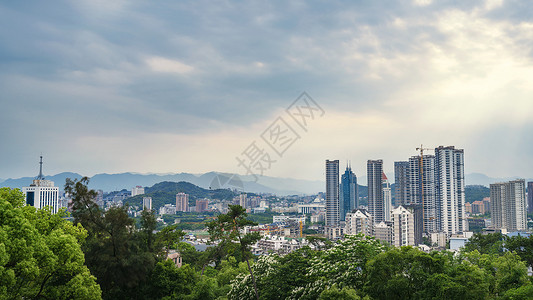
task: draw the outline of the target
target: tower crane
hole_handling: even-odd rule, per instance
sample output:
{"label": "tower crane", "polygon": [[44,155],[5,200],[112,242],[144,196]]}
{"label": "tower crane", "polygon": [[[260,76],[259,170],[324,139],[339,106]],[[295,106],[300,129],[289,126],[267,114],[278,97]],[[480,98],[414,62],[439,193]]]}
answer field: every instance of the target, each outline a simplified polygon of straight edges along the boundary
{"label": "tower crane", "polygon": [[421,191],[420,195],[422,206],[422,218],[424,226],[422,227],[428,227],[425,223],[425,211],[424,190],[424,173],[423,156],[424,150],[433,150],[430,148],[424,148],[422,144],[418,148],[417,146],[416,150],[421,152],[420,153],[419,167],[420,173]]}

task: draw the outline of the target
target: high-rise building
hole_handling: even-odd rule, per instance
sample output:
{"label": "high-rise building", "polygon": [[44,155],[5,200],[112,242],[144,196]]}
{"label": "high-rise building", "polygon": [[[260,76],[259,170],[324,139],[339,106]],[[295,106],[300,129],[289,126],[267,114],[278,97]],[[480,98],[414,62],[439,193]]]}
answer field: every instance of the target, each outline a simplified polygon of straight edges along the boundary
{"label": "high-rise building", "polygon": [[414,223],[414,245],[419,245],[423,243],[423,208],[421,204],[410,204],[412,205],[408,205],[402,206],[405,208],[410,211],[413,215]]}
{"label": "high-rise building", "polygon": [[189,195],[182,192],[181,192],[177,194],[176,195],[176,212],[188,212],[189,210]]}
{"label": "high-rise building", "polygon": [[208,210],[208,199],[199,199],[197,200],[196,201],[196,211],[199,212],[204,212]]}
{"label": "high-rise building", "polygon": [[372,216],[366,210],[362,209],[357,210],[346,214],[345,227],[344,234],[349,235],[355,235],[361,233],[365,235],[372,236],[373,234],[373,225]]}
{"label": "high-rise building", "polygon": [[464,209],[465,201],[464,161],[464,149],[457,149],[453,146],[445,147],[441,146],[435,149],[435,178],[437,202],[440,207],[440,231],[450,234],[456,234],[467,230],[467,220]]}
{"label": "high-rise building", "polygon": [[243,193],[239,195],[239,205],[244,208],[249,208],[248,202],[247,199],[247,194]]}
{"label": "high-rise building", "polygon": [[352,171],[351,167],[347,166],[345,173],[341,176],[340,197],[340,220],[344,222],[346,214],[352,212],[353,210],[358,208],[358,196],[357,177]]}
{"label": "high-rise building", "polygon": [[143,210],[146,210],[151,211],[152,209],[152,198],[150,197],[143,197]]}
{"label": "high-rise building", "polygon": [[408,204],[420,204],[423,208],[423,232],[436,232],[440,231],[439,223],[439,215],[440,207],[437,201],[435,177],[435,156],[431,155],[424,155],[423,157],[419,156],[413,156],[409,158],[408,179]]}
{"label": "high-rise building", "polygon": [[411,246],[415,245],[415,233],[414,214],[410,211],[402,206],[400,206],[392,211],[393,235],[393,245],[397,247],[404,246]]}
{"label": "high-rise building", "polygon": [[533,181],[531,181],[527,183],[527,213],[529,214],[533,214]]}
{"label": "high-rise building", "polygon": [[43,164],[41,155],[40,160],[40,169],[39,174],[29,187],[23,187],[22,191],[25,196],[25,201],[26,205],[34,206],[35,208],[39,209],[50,206],[52,213],[57,213],[60,208],[59,197],[59,187],[54,187],[54,181],[46,180],[42,173],[42,166]]}
{"label": "high-rise building", "polygon": [[394,187],[395,203],[396,206],[410,204],[406,201],[408,201],[408,181],[409,161],[399,161],[394,163],[394,167],[395,183]]}
{"label": "high-rise building", "polygon": [[385,216],[383,196],[382,174],[383,174],[383,160],[368,160],[367,163],[368,196],[368,209],[373,218],[374,223],[379,223],[383,221]]}
{"label": "high-rise building", "polygon": [[392,194],[390,184],[387,177],[384,172],[383,174],[382,172],[382,180],[384,211],[384,220],[387,221],[391,221],[392,202]]}
{"label": "high-rise building", "polygon": [[336,226],[339,224],[340,216],[339,189],[339,160],[326,160],[326,215],[325,226]]}
{"label": "high-rise building", "polygon": [[518,231],[527,229],[527,219],[525,193],[525,180],[515,180],[509,182],[490,184],[490,195],[492,227],[501,229],[505,229],[508,231]]}
{"label": "high-rise building", "polygon": [[144,189],[145,188],[141,186],[137,186],[133,188],[132,187],[131,196],[132,197],[133,197],[137,195],[140,195],[145,193]]}

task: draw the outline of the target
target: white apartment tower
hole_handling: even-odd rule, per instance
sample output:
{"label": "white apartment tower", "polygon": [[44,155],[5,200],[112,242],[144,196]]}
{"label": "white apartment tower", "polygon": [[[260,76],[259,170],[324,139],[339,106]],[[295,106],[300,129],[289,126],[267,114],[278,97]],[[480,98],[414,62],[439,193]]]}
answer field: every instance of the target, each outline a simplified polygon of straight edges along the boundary
{"label": "white apartment tower", "polygon": [[52,213],[57,213],[60,208],[59,199],[59,187],[54,187],[54,181],[46,180],[42,173],[42,155],[40,158],[40,170],[39,174],[29,187],[23,187],[22,190],[25,196],[25,201],[26,205],[34,206],[35,208],[39,209],[49,206],[51,209]]}
{"label": "white apartment tower", "polygon": [[326,215],[325,226],[336,226],[339,224],[340,216],[339,183],[339,160],[326,160]]}
{"label": "white apartment tower", "polygon": [[453,146],[445,147],[441,146],[435,149],[435,174],[436,194],[437,202],[440,207],[440,231],[450,234],[455,234],[467,230],[467,220],[465,214],[465,192],[464,169],[464,149],[457,149]]}
{"label": "white apartment tower", "polygon": [[525,191],[525,180],[517,180],[508,182],[491,184],[490,187],[491,215],[492,223],[492,227],[500,229],[506,229],[511,232],[516,231],[527,230],[527,217]]}
{"label": "white apartment tower", "polygon": [[392,193],[390,184],[387,177],[383,172],[382,175],[383,196],[384,210],[384,220],[387,221],[391,221],[392,202]]}
{"label": "white apartment tower", "polygon": [[373,225],[372,216],[365,209],[359,209],[354,212],[351,212],[346,214],[344,234],[349,235],[355,235],[361,233],[368,236],[373,236]]}
{"label": "white apartment tower", "polygon": [[140,195],[145,193],[144,189],[145,188],[141,186],[137,186],[133,188],[132,187],[131,196],[132,197],[133,197],[137,195]]}
{"label": "white apartment tower", "polygon": [[395,247],[406,246],[411,246],[415,245],[415,225],[414,214],[410,211],[402,206],[400,206],[392,211],[393,234],[392,235],[393,243],[392,243]]}
{"label": "white apartment tower", "polygon": [[143,197],[143,210],[146,210],[151,211],[152,209],[152,198],[150,197]]}

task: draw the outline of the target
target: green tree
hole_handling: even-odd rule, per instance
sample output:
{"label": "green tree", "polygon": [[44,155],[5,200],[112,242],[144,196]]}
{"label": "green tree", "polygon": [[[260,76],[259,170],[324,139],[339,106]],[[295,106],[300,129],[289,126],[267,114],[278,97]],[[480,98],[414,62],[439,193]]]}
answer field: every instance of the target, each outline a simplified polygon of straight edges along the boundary
{"label": "green tree", "polygon": [[80,226],[76,226],[62,219],[65,213],[52,214],[49,208],[37,210],[33,207],[24,205],[24,196],[18,189],[0,188],[0,298],[5,299],[100,299],[101,291],[95,279],[84,264],[84,258],[80,245],[87,236],[87,232]]}
{"label": "green tree", "polygon": [[325,289],[320,295],[318,299],[321,300],[337,300],[341,299],[346,300],[358,300],[361,298],[355,293],[357,292],[353,289],[344,287],[345,288],[340,289],[335,285],[328,289]]}
{"label": "green tree", "polygon": [[102,296],[106,299],[125,299],[138,298],[147,288],[148,280],[161,252],[161,248],[155,247],[152,234],[153,230],[153,216],[149,213],[145,213],[141,220],[141,229],[137,230],[133,219],[129,218],[126,208],[118,207],[113,207],[105,212],[99,209],[94,202],[95,191],[87,189],[88,178],[84,178],[79,181],[67,179],[65,189],[72,197],[73,214],[75,223],[83,225],[88,231],[88,236],[83,246],[87,265],[93,274],[95,274],[102,289]]}
{"label": "green tree", "polygon": [[463,252],[471,252],[475,250],[482,254],[490,254],[488,253],[497,254],[502,254],[504,251],[504,247],[505,237],[501,233],[497,233],[487,234],[476,233],[470,238],[463,248]]}
{"label": "green tree", "polygon": [[216,220],[214,220],[208,224],[208,229],[211,241],[219,241],[223,243],[236,243],[239,247],[239,251],[246,262],[253,282],[256,298],[259,299],[259,295],[255,278],[251,268],[249,260],[251,257],[250,246],[260,239],[259,233],[248,233],[243,235],[241,232],[246,226],[252,226],[258,224],[245,218],[247,215],[244,208],[239,205],[230,205],[228,213],[219,215]]}
{"label": "green tree", "polygon": [[505,248],[512,252],[516,253],[523,261],[527,263],[528,266],[533,268],[533,236],[526,237],[518,236],[513,236],[515,237],[510,237],[506,239],[505,244]]}

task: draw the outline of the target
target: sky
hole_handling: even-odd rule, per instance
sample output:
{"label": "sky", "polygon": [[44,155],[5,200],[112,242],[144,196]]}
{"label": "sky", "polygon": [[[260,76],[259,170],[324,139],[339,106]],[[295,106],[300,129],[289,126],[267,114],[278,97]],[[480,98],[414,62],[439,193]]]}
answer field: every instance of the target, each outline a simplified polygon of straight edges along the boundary
{"label": "sky", "polygon": [[39,155],[44,155],[44,174],[54,174],[69,171],[89,176],[99,173],[202,173],[212,171],[246,174],[249,168],[256,175],[324,180],[325,159],[340,159],[341,171],[349,160],[356,175],[365,176],[367,159],[383,159],[385,172],[393,173],[393,163],[417,154],[416,147],[455,146],[465,151],[465,173],[481,173],[494,177],[533,177],[533,14],[533,1],[430,1],[133,1],[74,0],[70,1],[2,1],[0,5],[0,179],[37,175]]}

